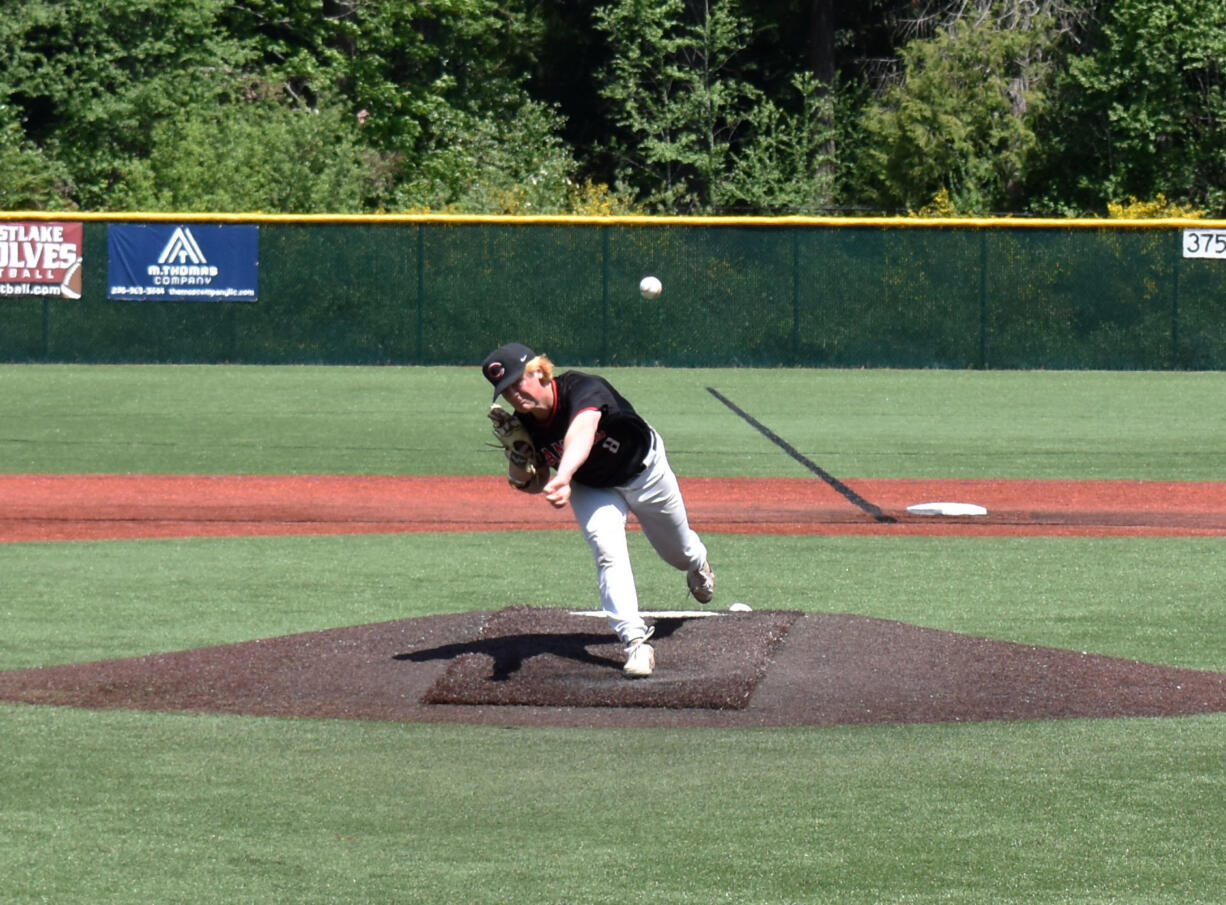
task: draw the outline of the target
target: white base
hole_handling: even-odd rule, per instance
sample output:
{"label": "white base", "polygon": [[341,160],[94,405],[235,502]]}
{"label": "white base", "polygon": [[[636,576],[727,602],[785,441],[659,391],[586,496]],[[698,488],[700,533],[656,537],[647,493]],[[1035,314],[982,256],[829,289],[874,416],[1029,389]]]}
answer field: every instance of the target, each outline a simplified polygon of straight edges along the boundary
{"label": "white base", "polygon": [[907,507],[907,511],[912,514],[919,515],[948,516],[981,516],[987,514],[987,508],[977,504],[960,502],[929,502],[916,504]]}

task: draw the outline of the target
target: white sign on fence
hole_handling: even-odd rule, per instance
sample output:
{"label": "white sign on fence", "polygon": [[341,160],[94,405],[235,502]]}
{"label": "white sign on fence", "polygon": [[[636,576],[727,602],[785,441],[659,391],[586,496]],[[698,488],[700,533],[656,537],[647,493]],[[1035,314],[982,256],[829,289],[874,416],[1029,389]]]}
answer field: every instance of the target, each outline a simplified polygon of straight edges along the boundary
{"label": "white sign on fence", "polygon": [[1187,228],[1183,233],[1183,257],[1188,258],[1226,258],[1226,230],[1202,229]]}

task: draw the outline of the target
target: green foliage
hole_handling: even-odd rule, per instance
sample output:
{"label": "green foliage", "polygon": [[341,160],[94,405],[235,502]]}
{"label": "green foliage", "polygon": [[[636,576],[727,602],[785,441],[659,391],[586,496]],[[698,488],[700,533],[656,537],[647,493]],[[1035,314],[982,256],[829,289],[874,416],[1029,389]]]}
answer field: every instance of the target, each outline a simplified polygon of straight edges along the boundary
{"label": "green foliage", "polygon": [[33,0],[8,9],[0,25],[0,43],[4,65],[0,67],[0,101],[19,107],[28,138],[71,174],[74,201],[87,209],[107,209],[113,187],[134,164],[149,155],[155,126],[168,120],[189,118],[215,102],[217,81],[208,75],[240,70],[250,58],[245,45],[216,28],[220,0],[178,0],[173,4],[149,0],[118,0],[104,4],[78,0]]}
{"label": "green foliage", "polygon": [[670,211],[705,211],[725,201],[723,184],[740,131],[744,130],[762,94],[738,72],[738,55],[747,47],[750,21],[739,16],[732,1],[686,4],[684,0],[620,0],[595,11],[596,27],[608,37],[613,57],[605,72],[601,94],[613,110],[612,119],[624,131],[614,147],[620,162],[618,176],[633,186],[647,206]]}
{"label": "green foliage", "polygon": [[30,0],[5,11],[0,33],[0,207],[105,210],[127,208],[301,212],[434,210],[518,214],[587,211],[796,213],[848,207],[914,211],[942,196],[952,214],[1010,211],[1075,214],[1162,193],[1181,208],[1226,212],[1226,8],[1216,0],[870,0],[861,4],[776,0],[608,0],[598,5],[531,0],[444,0],[428,3],[364,3],[359,0],[169,0]]}
{"label": "green foliage", "polygon": [[409,165],[417,153],[439,147],[450,138],[446,122],[441,133],[433,128],[438,119],[460,110],[476,117],[511,120],[529,96],[522,85],[535,57],[541,24],[518,2],[501,4],[490,0],[445,0],[433,3],[362,3],[355,0],[338,0],[325,6],[327,15],[319,16],[319,4],[310,0],[251,0],[228,11],[227,18],[234,32],[250,39],[273,78],[302,103],[312,105],[315,98],[339,90],[355,110],[369,114],[363,129],[369,143],[383,150],[407,155]]}
{"label": "green foliage", "polygon": [[[361,174],[344,197],[354,208],[495,213],[546,213],[564,210],[575,163],[559,137],[562,122],[551,108],[531,98],[523,84],[536,56],[542,24],[520,3],[501,4],[486,0],[455,0],[426,4],[336,2],[331,15],[319,18],[316,4],[295,0],[256,0],[230,11],[233,27],[252,38],[274,80],[298,101],[315,106],[319,97],[337,97],[336,105],[352,110],[351,126],[360,117],[361,127],[342,139],[338,170],[350,164]],[[319,197],[308,200],[318,209],[332,209]]]}
{"label": "green foliage", "polygon": [[789,82],[795,96],[772,101],[752,82],[749,54],[754,25],[732,2],[698,3],[623,0],[597,10],[597,25],[607,38],[613,57],[603,73],[601,93],[610,106],[615,124],[622,130],[612,144],[619,182],[630,187],[647,207],[664,212],[815,210],[831,203],[835,181],[832,91],[807,72],[796,73]]}
{"label": "green foliage", "polygon": [[813,211],[831,204],[835,189],[834,146],[836,131],[834,124],[834,100],[829,90],[807,72],[793,76],[793,86],[800,101],[799,110],[791,112],[765,97],[748,116],[754,138],[732,154],[733,164],[721,188],[720,199],[724,204],[742,205],[756,211]]}
{"label": "green foliage", "polygon": [[397,207],[470,213],[541,214],[565,212],[570,202],[576,165],[568,149],[556,135],[561,125],[555,113],[537,102],[526,101],[510,118],[484,117],[458,109],[442,106],[437,117],[431,122],[431,146],[422,149],[416,167],[407,168],[393,203]]}
{"label": "green foliage", "polygon": [[1042,53],[1050,39],[1040,19],[1033,28],[1013,30],[989,20],[963,20],[932,38],[912,40],[902,51],[905,78],[865,111],[865,127],[870,139],[863,177],[872,188],[875,204],[888,209],[914,209],[926,204],[944,188],[955,211],[966,213],[1009,209],[1015,204],[1038,141],[1032,123],[1046,100],[1040,89],[1048,69]]}
{"label": "green foliage", "polygon": [[531,100],[522,85],[533,55],[538,25],[520,10],[498,10],[487,0],[464,0],[428,5],[337,3],[321,18],[315,3],[254,0],[238,7],[209,0],[180,0],[172,4],[125,0],[105,7],[74,0],[64,4],[32,2],[2,24],[8,68],[0,77],[0,96],[19,110],[27,133],[0,142],[0,152],[16,156],[11,172],[34,169],[35,183],[72,186],[64,205],[91,209],[349,211],[415,207],[494,212],[557,211],[567,207],[575,163],[558,137],[562,122],[549,108]]}
{"label": "green foliage", "polygon": [[12,106],[0,104],[0,175],[0,210],[71,209],[73,205],[69,197],[70,183],[67,169],[56,160],[51,159],[27,138]]}
{"label": "green foliage", "polygon": [[180,211],[254,211],[306,213],[318,211],[361,212],[386,190],[386,178],[380,179],[380,157],[357,144],[351,118],[343,108],[333,105],[301,110],[270,99],[219,104],[192,117],[163,120],[154,127],[149,157],[134,162],[111,194],[111,205],[118,209]]}
{"label": "green foliage", "polygon": [[1101,210],[1107,202],[1150,197],[1162,192],[1179,204],[1218,211],[1226,207],[1226,13],[1226,6],[1217,0],[1122,0],[1109,6],[1093,53],[1072,60],[1063,98],[1065,123],[1078,125],[1062,128],[1061,162],[1066,178],[1062,180],[1065,193]]}

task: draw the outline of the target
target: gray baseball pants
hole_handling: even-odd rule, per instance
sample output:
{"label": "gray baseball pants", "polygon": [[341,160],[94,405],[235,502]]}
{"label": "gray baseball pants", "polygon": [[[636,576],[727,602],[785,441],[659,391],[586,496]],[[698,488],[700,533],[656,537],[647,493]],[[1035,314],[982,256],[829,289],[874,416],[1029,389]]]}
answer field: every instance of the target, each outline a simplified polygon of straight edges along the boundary
{"label": "gray baseball pants", "polygon": [[648,629],[639,611],[639,602],[628,547],[626,530],[628,513],[634,514],[651,545],[664,561],[681,571],[697,570],[707,559],[707,550],[699,537],[690,527],[677,479],[668,462],[661,436],[653,431],[653,446],[645,458],[643,471],[628,483],[617,487],[597,488],[572,482],[570,502],[575,517],[589,544],[595,560],[601,604],[613,631],[625,642],[644,637]]}

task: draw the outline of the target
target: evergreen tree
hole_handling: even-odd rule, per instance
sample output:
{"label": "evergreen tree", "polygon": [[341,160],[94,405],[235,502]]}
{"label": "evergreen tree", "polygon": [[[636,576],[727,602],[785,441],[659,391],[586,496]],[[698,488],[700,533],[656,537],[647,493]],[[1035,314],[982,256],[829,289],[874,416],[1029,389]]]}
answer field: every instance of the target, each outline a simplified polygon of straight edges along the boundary
{"label": "evergreen tree", "polygon": [[617,0],[596,12],[597,27],[608,39],[612,52],[601,91],[619,131],[610,144],[618,160],[617,178],[631,186],[640,199],[652,209],[676,212],[709,211],[726,201],[723,182],[734,150],[761,95],[738,71],[738,57],[748,42],[749,21],[737,15],[730,0],[712,3],[702,0],[634,0]]}

